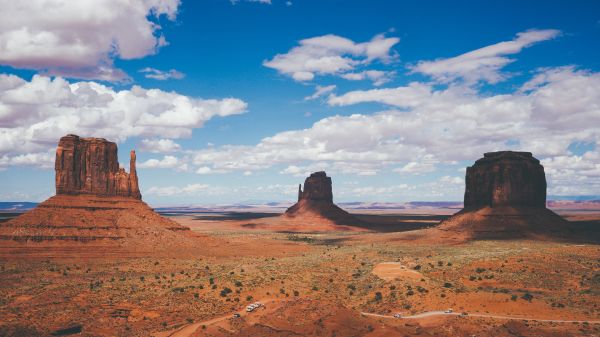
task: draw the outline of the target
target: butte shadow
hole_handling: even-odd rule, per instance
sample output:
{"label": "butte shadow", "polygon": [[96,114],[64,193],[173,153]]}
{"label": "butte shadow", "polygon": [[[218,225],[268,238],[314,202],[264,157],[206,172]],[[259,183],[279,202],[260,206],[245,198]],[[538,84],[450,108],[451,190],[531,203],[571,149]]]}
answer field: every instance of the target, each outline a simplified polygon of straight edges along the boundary
{"label": "butte shadow", "polygon": [[72,134],[61,138],[57,147],[55,167],[56,179],[56,195],[41,203],[36,208],[0,225],[0,255],[19,256],[70,256],[71,254],[97,256],[118,255],[150,255],[179,252],[197,247],[201,244],[196,235],[187,228],[169,219],[162,217],[141,200],[136,169],[136,156],[133,150],[130,155],[130,173],[119,167],[116,144],[101,138],[81,138]]}
{"label": "butte shadow", "polygon": [[499,151],[487,153],[466,170],[466,184],[463,209],[449,218],[441,222],[437,227],[427,230],[423,238],[441,242],[449,242],[488,239],[499,240],[520,239],[557,240],[570,240],[576,237],[577,233],[570,223],[546,207],[546,181],[544,169],[540,162],[528,152]]}

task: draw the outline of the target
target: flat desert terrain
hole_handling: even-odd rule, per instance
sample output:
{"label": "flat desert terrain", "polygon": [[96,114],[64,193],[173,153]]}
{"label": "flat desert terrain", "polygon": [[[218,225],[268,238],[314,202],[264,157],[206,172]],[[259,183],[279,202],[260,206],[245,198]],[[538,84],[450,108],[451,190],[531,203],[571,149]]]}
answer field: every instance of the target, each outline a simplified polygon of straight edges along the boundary
{"label": "flat desert terrain", "polygon": [[[446,210],[431,210],[416,214],[373,211],[356,215],[370,225],[333,231],[316,227],[300,232],[279,222],[278,214],[229,212],[219,213],[168,212],[164,214],[197,233],[203,245],[195,255],[176,251],[170,256],[115,256],[93,245],[64,249],[40,250],[14,257],[9,249],[0,252],[0,336],[398,336],[600,336],[600,246],[597,241],[600,225],[600,212],[595,210],[558,211],[578,228],[585,228],[592,236],[582,241],[485,240],[448,244],[442,242],[425,244],[413,238],[453,212]],[[247,313],[246,306],[259,301],[263,305]]]}

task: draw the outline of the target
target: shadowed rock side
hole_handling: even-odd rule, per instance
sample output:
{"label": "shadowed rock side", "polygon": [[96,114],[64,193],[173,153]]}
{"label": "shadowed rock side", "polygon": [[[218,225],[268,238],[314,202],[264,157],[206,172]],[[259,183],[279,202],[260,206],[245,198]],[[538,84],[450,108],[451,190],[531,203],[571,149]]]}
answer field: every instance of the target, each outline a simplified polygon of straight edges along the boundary
{"label": "shadowed rock side", "polygon": [[497,152],[485,153],[483,158],[477,160],[473,166],[466,168],[466,186],[464,198],[464,208],[493,207],[502,207],[506,206],[546,208],[546,182],[544,169],[540,162],[528,152],[501,151]]}
{"label": "shadowed rock side", "polygon": [[0,225],[0,254],[58,256],[72,252],[78,254],[102,255],[135,253],[144,254],[153,254],[159,252],[178,251],[182,248],[192,248],[199,243],[189,229],[156,213],[145,203],[141,200],[135,165],[135,151],[131,152],[130,174],[128,174],[118,165],[116,144],[103,139],[91,138],[83,138],[73,135],[69,135],[60,139],[56,157],[56,186],[57,194],[40,204],[34,209]]}
{"label": "shadowed rock side", "polygon": [[311,229],[311,225],[353,226],[362,224],[359,220],[333,203],[332,184],[331,178],[327,176],[325,172],[322,171],[311,174],[305,181],[303,190],[299,186],[298,202],[286,210],[282,217],[282,220],[292,221],[301,226],[305,225],[307,230]]}
{"label": "shadowed rock side", "polygon": [[464,201],[464,209],[441,223],[433,232],[443,239],[505,239],[530,237],[535,238],[554,237],[569,234],[568,222],[555,213],[546,208],[546,182],[544,169],[540,162],[528,152],[501,151],[497,152],[487,153],[472,166],[467,168],[465,181],[466,185]]}

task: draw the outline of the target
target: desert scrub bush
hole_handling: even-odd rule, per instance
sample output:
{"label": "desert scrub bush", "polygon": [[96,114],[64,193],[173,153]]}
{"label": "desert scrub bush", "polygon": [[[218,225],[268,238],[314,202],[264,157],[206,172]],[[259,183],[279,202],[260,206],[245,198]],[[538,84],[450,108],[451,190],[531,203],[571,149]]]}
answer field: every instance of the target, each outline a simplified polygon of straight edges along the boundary
{"label": "desert scrub bush", "polygon": [[421,265],[417,265],[412,268],[415,270],[420,270],[421,269]]}
{"label": "desert scrub bush", "polygon": [[525,293],[525,294],[521,296],[521,298],[529,302],[531,302],[533,298],[533,297],[534,296],[529,293]]}
{"label": "desert scrub bush", "polygon": [[242,282],[238,281],[234,281],[236,282],[234,283],[236,287],[241,287],[243,286]]}
{"label": "desert scrub bush", "polygon": [[445,288],[452,288],[453,286],[451,283],[447,282],[445,282],[444,285]]}
{"label": "desert scrub bush", "polygon": [[375,295],[375,301],[379,302],[380,301],[381,301],[383,297],[382,298],[382,293],[380,292],[376,292]]}
{"label": "desert scrub bush", "polygon": [[221,290],[220,295],[221,297],[225,297],[230,293],[233,291],[229,288],[227,287],[225,287]]}

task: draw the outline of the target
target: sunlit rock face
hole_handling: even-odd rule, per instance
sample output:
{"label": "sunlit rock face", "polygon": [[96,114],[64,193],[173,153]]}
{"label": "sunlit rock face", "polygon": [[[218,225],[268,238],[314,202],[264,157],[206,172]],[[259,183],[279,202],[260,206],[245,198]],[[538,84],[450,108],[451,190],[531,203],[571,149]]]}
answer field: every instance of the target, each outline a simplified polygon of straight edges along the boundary
{"label": "sunlit rock face", "polygon": [[136,158],[135,151],[130,152],[130,173],[126,172],[124,168],[119,167],[116,143],[108,141],[102,138],[81,138],[75,135],[68,135],[61,138],[57,147],[55,164],[56,180],[56,191],[57,195],[65,194],[72,195],[87,194],[101,196],[114,196],[131,197],[137,199],[141,199],[136,169]]}
{"label": "sunlit rock face", "polygon": [[466,168],[466,185],[464,201],[464,208],[471,209],[485,207],[523,207],[546,208],[546,182],[544,169],[540,162],[529,152],[500,151],[496,152],[485,153],[483,158],[477,160],[473,166]]}

